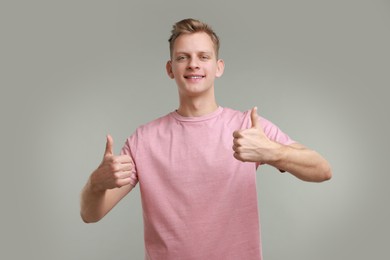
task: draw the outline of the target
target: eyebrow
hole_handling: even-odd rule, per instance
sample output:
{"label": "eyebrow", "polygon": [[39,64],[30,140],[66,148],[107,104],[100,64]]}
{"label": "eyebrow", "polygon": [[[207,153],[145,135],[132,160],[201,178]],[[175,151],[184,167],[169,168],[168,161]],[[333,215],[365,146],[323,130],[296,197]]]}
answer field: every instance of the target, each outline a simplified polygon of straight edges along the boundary
{"label": "eyebrow", "polygon": [[[191,52],[181,51],[177,51],[179,52],[174,52],[174,55],[189,55],[190,53]],[[211,51],[199,51],[195,53],[200,54],[214,55],[213,54],[213,52]]]}

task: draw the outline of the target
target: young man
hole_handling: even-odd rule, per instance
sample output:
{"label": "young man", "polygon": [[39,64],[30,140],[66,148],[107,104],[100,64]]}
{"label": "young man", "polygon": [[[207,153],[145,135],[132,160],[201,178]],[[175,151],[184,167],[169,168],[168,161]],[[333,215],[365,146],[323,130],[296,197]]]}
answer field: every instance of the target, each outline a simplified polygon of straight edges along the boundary
{"label": "young man", "polygon": [[219,41],[217,36],[208,25],[194,19],[186,19],[174,24],[170,41],[171,58],[166,65],[167,75],[177,82],[180,104],[177,110],[138,128],[127,140],[119,156],[114,155],[112,137],[108,136],[103,160],[99,167],[92,173],[82,192],[81,205],[81,217],[86,222],[97,222],[139,183],[142,201],[144,221],[145,251],[146,259],[192,259],[257,260],[262,259],[256,185],[256,169],[262,164],[269,164],[283,172],[288,172],[305,181],[320,182],[331,178],[331,170],[326,160],[317,153],[295,142],[269,121],[259,116],[256,108],[243,112],[221,107],[217,104],[214,94],[214,79],[223,75],[224,62],[218,58]]}

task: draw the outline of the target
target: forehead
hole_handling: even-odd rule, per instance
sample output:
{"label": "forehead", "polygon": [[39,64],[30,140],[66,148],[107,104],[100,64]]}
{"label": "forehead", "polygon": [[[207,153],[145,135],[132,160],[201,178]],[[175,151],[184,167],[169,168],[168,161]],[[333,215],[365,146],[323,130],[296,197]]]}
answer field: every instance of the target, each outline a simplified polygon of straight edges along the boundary
{"label": "forehead", "polygon": [[183,34],[178,37],[175,41],[173,48],[173,53],[180,53],[184,52],[188,53],[193,52],[210,52],[215,53],[215,47],[211,38],[207,33],[203,32],[196,32],[198,33],[187,34]]}

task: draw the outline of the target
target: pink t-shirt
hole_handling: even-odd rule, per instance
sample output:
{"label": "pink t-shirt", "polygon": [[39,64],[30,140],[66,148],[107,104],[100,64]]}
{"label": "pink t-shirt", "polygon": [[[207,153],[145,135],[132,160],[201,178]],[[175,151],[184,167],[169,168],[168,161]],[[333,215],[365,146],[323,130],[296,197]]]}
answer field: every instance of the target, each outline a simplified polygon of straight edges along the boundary
{"label": "pink t-shirt", "polygon": [[[133,135],[128,138],[121,152],[132,156],[136,166],[136,170],[133,176],[133,185],[139,184],[142,200],[144,224],[145,259],[170,260],[174,259],[187,260],[235,260],[239,259],[252,260],[262,259],[256,183],[256,171],[258,164],[238,161],[233,156],[233,131],[251,127],[250,111],[242,112],[220,107],[214,113],[200,117],[183,117],[173,112],[138,128]],[[263,118],[259,119],[268,138],[283,144],[290,144],[294,142],[273,124]]]}

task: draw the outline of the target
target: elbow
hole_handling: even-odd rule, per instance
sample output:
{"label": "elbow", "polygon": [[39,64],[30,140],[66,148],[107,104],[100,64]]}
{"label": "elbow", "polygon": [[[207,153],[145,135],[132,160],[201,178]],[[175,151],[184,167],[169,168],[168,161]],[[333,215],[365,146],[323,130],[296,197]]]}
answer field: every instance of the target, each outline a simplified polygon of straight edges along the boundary
{"label": "elbow", "polygon": [[322,165],[321,170],[319,170],[318,178],[318,182],[322,182],[327,181],[331,179],[333,175],[332,172],[332,170],[329,164],[327,164],[323,166]]}
{"label": "elbow", "polygon": [[323,174],[323,178],[322,181],[327,181],[331,179],[332,177],[332,173],[330,169],[328,171]]}
{"label": "elbow", "polygon": [[308,182],[315,182],[319,183],[327,181],[331,179],[332,177],[332,172],[331,168],[328,164],[324,164],[322,165],[318,165],[315,170],[313,169],[310,174],[301,176],[301,179]]}
{"label": "elbow", "polygon": [[80,212],[80,216],[83,222],[87,224],[92,223],[94,222],[92,221],[91,220],[81,213]]}
{"label": "elbow", "polygon": [[101,218],[95,218],[88,216],[85,214],[82,213],[84,212],[80,212],[80,216],[83,222],[87,224],[94,223],[98,222]]}
{"label": "elbow", "polygon": [[326,177],[328,178],[325,180],[330,180],[331,179],[333,175],[332,170],[330,165],[328,165],[327,170]]}

